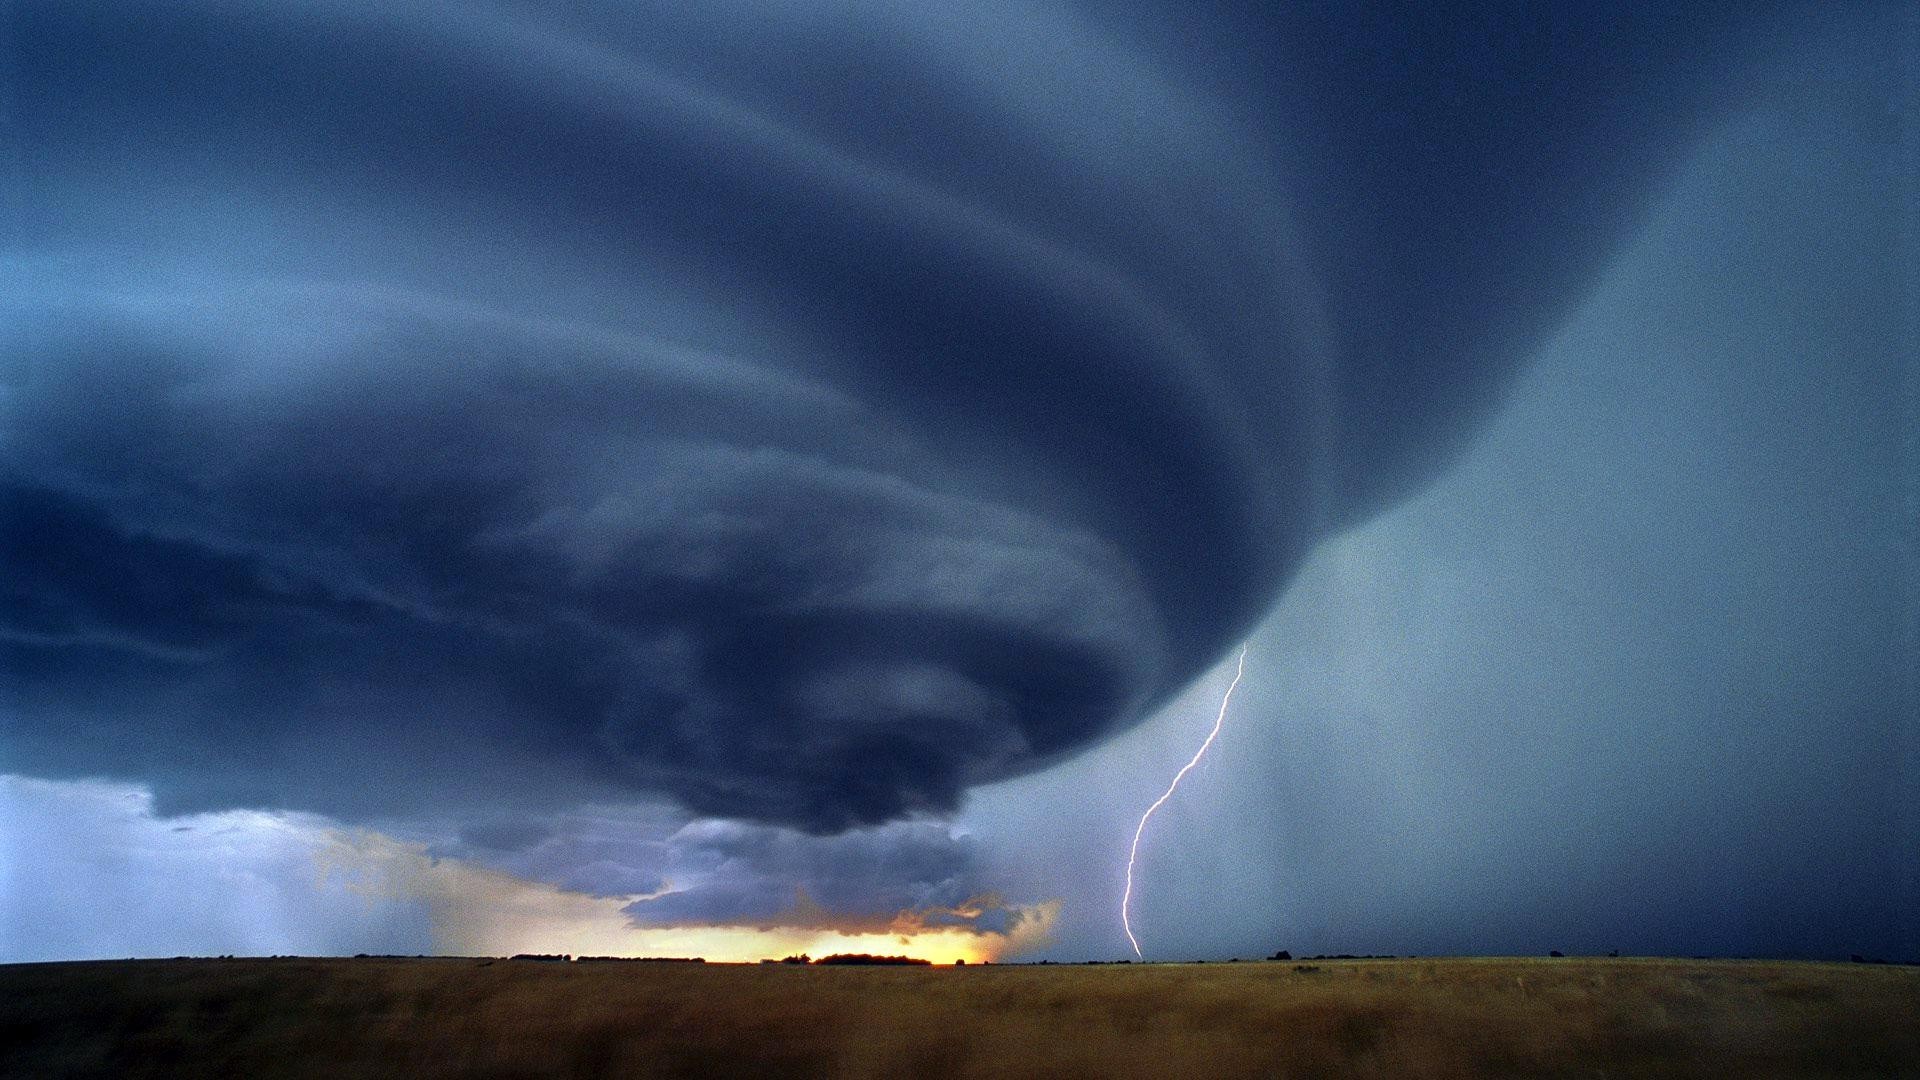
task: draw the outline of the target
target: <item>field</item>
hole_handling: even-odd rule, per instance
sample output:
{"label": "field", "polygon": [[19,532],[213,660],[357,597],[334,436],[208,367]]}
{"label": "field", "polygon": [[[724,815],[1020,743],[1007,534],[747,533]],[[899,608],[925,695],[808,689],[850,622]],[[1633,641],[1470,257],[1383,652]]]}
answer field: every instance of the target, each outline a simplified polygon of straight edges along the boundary
{"label": "field", "polygon": [[1555,1076],[1920,1077],[1920,968],[1849,964],[1570,958],[1564,959],[1423,959],[1164,965],[879,968],[401,959],[144,960],[0,966],[0,1076],[525,1077],[828,1075],[854,1077],[1396,1077]]}

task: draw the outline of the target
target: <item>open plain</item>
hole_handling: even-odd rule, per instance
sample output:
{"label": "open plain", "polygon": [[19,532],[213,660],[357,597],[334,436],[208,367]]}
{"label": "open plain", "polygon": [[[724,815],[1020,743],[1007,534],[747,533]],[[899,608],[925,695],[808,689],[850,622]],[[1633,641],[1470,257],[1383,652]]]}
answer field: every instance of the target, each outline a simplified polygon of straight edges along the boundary
{"label": "open plain", "polygon": [[1920,967],[1731,960],[1473,958],[1187,964],[888,968],[511,961],[467,958],[377,959],[282,958],[107,961],[0,966],[0,1072],[7,1076],[486,1077],[768,1076],[925,1077],[1473,1077],[1920,1077]]}

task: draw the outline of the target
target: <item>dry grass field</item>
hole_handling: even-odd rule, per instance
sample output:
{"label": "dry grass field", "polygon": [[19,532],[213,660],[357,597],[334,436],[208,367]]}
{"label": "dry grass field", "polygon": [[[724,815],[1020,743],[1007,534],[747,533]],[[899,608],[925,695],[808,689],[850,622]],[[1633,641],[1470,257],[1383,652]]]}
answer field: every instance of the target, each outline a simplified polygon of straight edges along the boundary
{"label": "dry grass field", "polygon": [[849,1077],[1681,1077],[1920,1077],[1920,968],[1812,963],[1569,958],[1565,959],[1421,959],[1177,965],[885,968],[378,959],[166,960],[0,966],[0,1074],[11,1076],[452,1077],[844,1076]]}

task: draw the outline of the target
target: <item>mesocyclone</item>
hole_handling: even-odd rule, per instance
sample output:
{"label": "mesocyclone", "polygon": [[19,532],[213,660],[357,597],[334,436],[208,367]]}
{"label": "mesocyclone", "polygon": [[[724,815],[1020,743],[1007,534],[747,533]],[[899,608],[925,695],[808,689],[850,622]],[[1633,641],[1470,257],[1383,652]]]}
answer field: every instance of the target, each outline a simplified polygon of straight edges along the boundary
{"label": "mesocyclone", "polygon": [[1601,257],[1685,126],[1741,78],[1689,58],[1764,21],[1747,6],[1542,13],[1468,33],[1432,14],[1234,13],[1195,5],[605,4],[17,0],[4,9],[6,144],[0,272],[0,729],[10,770],[150,781],[167,809],[270,804],[358,817],[513,801],[542,805],[658,790],[696,811],[827,832],[955,807],[969,786],[1044,766],[1122,729],[1199,672],[1267,607],[1310,545],[1432,474]]}

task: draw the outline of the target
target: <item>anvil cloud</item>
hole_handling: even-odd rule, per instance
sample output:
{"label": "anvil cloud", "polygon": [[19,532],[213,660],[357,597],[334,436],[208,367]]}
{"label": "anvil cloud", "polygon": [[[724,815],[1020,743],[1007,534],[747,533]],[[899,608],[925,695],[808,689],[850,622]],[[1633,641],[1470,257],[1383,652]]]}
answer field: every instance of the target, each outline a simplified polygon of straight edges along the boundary
{"label": "anvil cloud", "polygon": [[108,775],[149,782],[168,811],[266,805],[355,817],[544,808],[659,792],[696,812],[831,832],[957,807],[968,787],[1047,766],[1120,730],[1184,685],[1265,611],[1309,546],[1432,476],[1601,260],[1697,119],[1731,96],[1778,13],[1752,4],[1501,10],[1475,20],[1297,4],[1254,18],[1203,5],[600,4],[25,2],[4,11],[10,154],[0,165],[7,231],[0,280],[0,767],[41,776]]}

